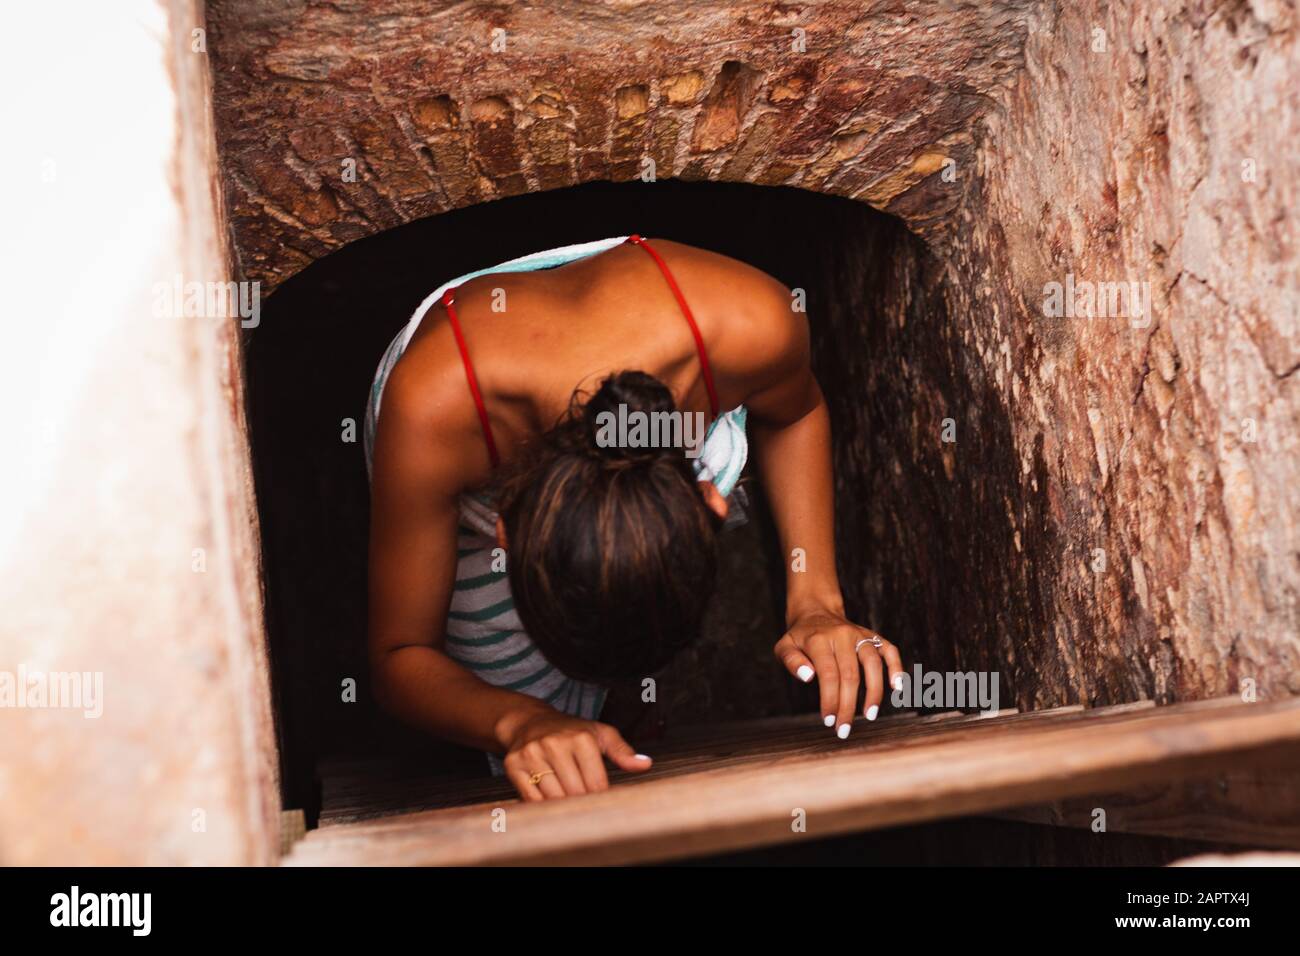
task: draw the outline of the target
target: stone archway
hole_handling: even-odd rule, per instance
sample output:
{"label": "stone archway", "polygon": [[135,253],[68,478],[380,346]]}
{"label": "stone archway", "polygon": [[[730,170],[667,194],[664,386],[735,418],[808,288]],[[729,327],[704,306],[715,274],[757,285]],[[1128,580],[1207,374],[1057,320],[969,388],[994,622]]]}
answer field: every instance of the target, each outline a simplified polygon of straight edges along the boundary
{"label": "stone archway", "polygon": [[931,239],[950,232],[964,179],[954,175],[973,158],[975,124],[1005,93],[1018,68],[1032,0],[976,4],[751,4],[720,2],[513,5],[388,3],[378,9],[290,4],[269,9],[233,0],[209,4],[215,56],[216,113],[232,227],[245,272],[270,288],[314,259],[365,235],[472,203],[603,179],[625,181],[641,176],[780,184],[859,199],[902,218],[914,232]]}

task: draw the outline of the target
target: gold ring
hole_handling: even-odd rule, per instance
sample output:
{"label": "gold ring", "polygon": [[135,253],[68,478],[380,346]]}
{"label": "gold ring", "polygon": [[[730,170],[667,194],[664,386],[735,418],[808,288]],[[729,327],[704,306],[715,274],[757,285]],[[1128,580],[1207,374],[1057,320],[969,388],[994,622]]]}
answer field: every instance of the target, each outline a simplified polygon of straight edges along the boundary
{"label": "gold ring", "polygon": [[546,775],[555,773],[552,769],[547,769],[542,771],[536,772],[530,775],[529,780],[531,784],[538,785],[540,782]]}

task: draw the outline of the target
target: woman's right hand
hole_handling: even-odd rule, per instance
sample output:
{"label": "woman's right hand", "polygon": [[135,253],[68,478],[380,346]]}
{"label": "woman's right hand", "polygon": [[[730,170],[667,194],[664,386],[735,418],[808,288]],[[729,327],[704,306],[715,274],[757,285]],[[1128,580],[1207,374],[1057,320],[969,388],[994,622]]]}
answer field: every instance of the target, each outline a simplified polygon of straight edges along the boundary
{"label": "woman's right hand", "polygon": [[624,770],[636,772],[648,770],[652,764],[651,758],[637,754],[612,725],[580,719],[557,712],[547,712],[530,718],[521,723],[512,736],[503,762],[507,775],[525,801],[538,801],[607,790],[609,785],[603,758]]}

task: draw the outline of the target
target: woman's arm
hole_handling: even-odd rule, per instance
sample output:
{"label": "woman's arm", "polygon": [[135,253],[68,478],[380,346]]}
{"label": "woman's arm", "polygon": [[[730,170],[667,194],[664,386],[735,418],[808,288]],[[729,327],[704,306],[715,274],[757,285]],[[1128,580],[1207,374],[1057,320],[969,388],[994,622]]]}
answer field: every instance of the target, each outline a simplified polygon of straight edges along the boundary
{"label": "woman's arm", "polygon": [[[483,454],[481,445],[461,447],[451,430],[436,421],[447,414],[447,405],[434,409],[427,390],[415,390],[395,372],[387,387],[374,450],[369,567],[369,655],[373,686],[379,703],[396,717],[439,738],[505,755],[507,774],[525,799],[540,799],[604,789],[608,785],[601,753],[628,770],[648,769],[649,759],[639,759],[611,726],[569,717],[528,695],[492,687],[444,654],[445,626],[456,574],[457,499],[464,480],[454,468]],[[538,786],[528,781],[531,773],[544,768],[554,769]]]}
{"label": "woman's arm", "polygon": [[[808,681],[814,672],[820,684],[821,713],[843,738],[851,727],[862,673],[866,680],[864,715],[874,720],[883,698],[882,657],[889,670],[891,683],[903,673],[898,650],[874,632],[847,621],[835,564],[831,432],[828,408],[811,369],[808,330],[802,315],[789,311],[789,299],[784,299],[765,336],[759,337],[769,358],[762,387],[746,399],[757,461],[787,563],[787,632],[776,645],[775,653],[793,675]],[[880,639],[880,649],[867,641]]]}
{"label": "woman's arm", "polygon": [[514,724],[545,706],[529,697],[489,687],[442,652],[456,566],[457,478],[448,465],[459,458],[452,444],[431,425],[419,399],[411,401],[396,373],[387,390],[374,450],[369,563],[369,652],[375,691],[381,704],[397,717],[440,738],[495,752],[504,751]]}

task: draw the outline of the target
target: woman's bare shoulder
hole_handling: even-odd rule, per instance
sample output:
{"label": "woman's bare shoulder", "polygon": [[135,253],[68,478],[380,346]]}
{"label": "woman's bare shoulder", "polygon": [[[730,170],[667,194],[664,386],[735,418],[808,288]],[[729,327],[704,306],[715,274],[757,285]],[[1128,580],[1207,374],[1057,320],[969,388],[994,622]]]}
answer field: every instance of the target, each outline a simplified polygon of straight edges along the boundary
{"label": "woman's bare shoulder", "polygon": [[675,274],[682,270],[695,275],[707,276],[715,279],[724,278],[747,287],[773,285],[784,288],[776,279],[762,270],[743,261],[716,251],[671,240],[655,238],[646,241],[663,256]]}
{"label": "woman's bare shoulder", "polygon": [[664,257],[679,283],[710,344],[710,352],[715,364],[741,375],[760,374],[773,367],[799,363],[806,355],[808,329],[801,296],[776,278],[748,263],[716,252],[665,240],[653,240],[655,247],[664,249]]}
{"label": "woman's bare shoulder", "polygon": [[[413,469],[451,492],[467,487],[489,470],[479,420],[458,354],[436,335],[413,341],[393,369],[385,386],[377,434],[376,469],[383,460],[405,469]],[[391,454],[381,455],[379,446],[387,446]]]}

